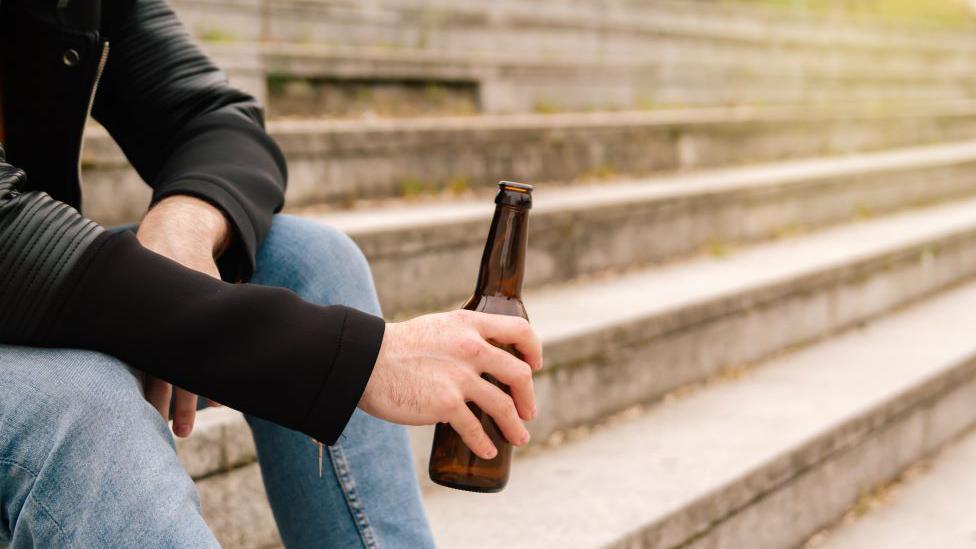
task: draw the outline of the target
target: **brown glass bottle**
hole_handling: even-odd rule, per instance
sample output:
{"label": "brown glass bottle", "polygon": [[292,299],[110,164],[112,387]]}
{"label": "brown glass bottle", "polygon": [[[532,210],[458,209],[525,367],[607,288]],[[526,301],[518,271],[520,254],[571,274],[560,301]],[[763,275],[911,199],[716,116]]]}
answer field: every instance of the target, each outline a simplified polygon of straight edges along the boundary
{"label": "brown glass bottle", "polygon": [[[529,211],[531,207],[532,185],[502,181],[495,200],[496,208],[481,262],[475,293],[462,308],[480,312],[516,316],[528,319],[521,297],[521,289],[524,275]],[[512,448],[492,418],[470,402],[470,407],[499,452],[492,460],[482,459],[473,453],[449,424],[437,424],[429,466],[430,477],[436,483],[458,489],[479,492],[496,492],[502,490],[508,482],[511,462]],[[508,393],[510,388],[485,373],[483,377]],[[513,349],[503,345],[504,350],[517,354]]]}

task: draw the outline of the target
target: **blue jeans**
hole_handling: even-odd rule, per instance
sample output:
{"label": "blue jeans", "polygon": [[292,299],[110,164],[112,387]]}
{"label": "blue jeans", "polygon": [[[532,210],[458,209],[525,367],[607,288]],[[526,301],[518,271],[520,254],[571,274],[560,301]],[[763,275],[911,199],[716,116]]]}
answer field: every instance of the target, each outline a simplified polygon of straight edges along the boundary
{"label": "blue jeans", "polygon": [[[89,351],[0,346],[0,545],[9,544],[14,549],[34,547],[95,548],[128,547],[192,548],[219,545],[202,518],[195,486],[177,459],[171,435],[158,413],[143,398],[138,373],[112,357]],[[282,539],[288,547],[354,547],[413,548],[434,547],[419,494],[405,429],[356,411],[338,444],[328,451],[323,478],[318,478],[313,442],[305,435],[256,418],[247,417],[256,444],[263,479]],[[379,307],[366,260],[348,237],[338,231],[299,218],[278,215],[259,254],[253,283],[290,288],[308,301],[324,304],[343,304],[379,315]]]}

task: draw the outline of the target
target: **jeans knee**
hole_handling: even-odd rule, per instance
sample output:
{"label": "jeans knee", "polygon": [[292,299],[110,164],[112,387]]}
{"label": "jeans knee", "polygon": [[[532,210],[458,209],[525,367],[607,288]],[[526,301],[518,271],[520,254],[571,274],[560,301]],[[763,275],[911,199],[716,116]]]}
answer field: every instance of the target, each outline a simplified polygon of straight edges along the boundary
{"label": "jeans knee", "polygon": [[123,432],[141,431],[138,426],[157,430],[163,425],[158,417],[153,417],[143,397],[138,378],[125,364],[111,357],[96,352],[58,349],[41,349],[0,346],[0,393],[3,397],[0,407],[0,415],[3,419],[0,434],[0,455],[14,455],[24,462],[42,460],[60,445],[95,447],[99,439],[105,439],[107,448]]}
{"label": "jeans knee", "polygon": [[304,299],[321,305],[342,304],[375,314],[380,312],[367,259],[357,244],[347,235],[338,229],[312,221],[288,215],[279,215],[274,218],[271,230],[259,251],[257,270],[253,283],[283,287],[293,290]]}

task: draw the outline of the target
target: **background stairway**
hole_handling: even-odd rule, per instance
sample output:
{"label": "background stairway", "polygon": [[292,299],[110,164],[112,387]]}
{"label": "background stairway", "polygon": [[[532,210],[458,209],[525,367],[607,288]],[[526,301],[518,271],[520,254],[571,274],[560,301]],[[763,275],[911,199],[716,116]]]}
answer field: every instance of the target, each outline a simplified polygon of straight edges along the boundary
{"label": "background stairway", "polygon": [[[433,526],[442,547],[793,547],[840,520],[862,497],[976,424],[976,340],[971,331],[976,302],[976,113],[972,64],[976,41],[961,29],[692,1],[258,0],[176,1],[174,6],[236,82],[268,100],[271,131],[290,158],[290,210],[345,229],[371,260],[385,313],[390,319],[455,306],[471,291],[491,211],[491,189],[499,178],[539,183],[532,219],[526,304],[546,346],[547,368],[536,377],[541,414],[530,426],[534,444],[518,455],[510,487],[498,496],[470,495],[431,486],[424,473],[431,430],[414,429],[415,454]],[[177,441],[179,455],[197,483],[208,520],[228,547],[262,547],[278,543],[247,428],[237,411],[204,411],[192,438]],[[86,213],[110,224],[137,219],[149,196],[102,129],[91,128],[84,153]]]}
{"label": "background stairway", "polygon": [[[214,52],[228,60],[229,69],[248,79],[261,72],[276,74],[276,86],[268,89],[271,107],[286,105],[288,92],[311,94],[317,85],[377,79],[473,88],[480,106],[489,113],[546,109],[625,108],[673,104],[834,102],[838,100],[927,99],[967,96],[974,81],[970,67],[973,38],[962,29],[950,33],[898,26],[884,28],[845,20],[791,17],[780,12],[719,5],[713,2],[558,0],[496,2],[409,0],[360,3],[348,0],[212,0],[177,4],[196,33],[214,44]],[[257,61],[239,54],[259,42]],[[297,108],[321,106],[318,101],[306,101]]]}

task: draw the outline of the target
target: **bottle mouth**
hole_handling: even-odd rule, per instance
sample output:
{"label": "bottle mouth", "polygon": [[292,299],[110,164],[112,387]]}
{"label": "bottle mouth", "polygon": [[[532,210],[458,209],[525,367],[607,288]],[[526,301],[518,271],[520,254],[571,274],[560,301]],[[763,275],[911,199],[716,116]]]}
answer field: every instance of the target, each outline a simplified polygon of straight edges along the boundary
{"label": "bottle mouth", "polygon": [[508,181],[503,181],[499,182],[499,189],[494,202],[499,205],[508,205],[520,207],[528,209],[532,208],[532,192],[534,188],[532,185],[523,183]]}
{"label": "bottle mouth", "polygon": [[508,181],[502,181],[498,184],[501,190],[511,191],[525,193],[531,193],[534,188],[532,185],[523,183]]}

